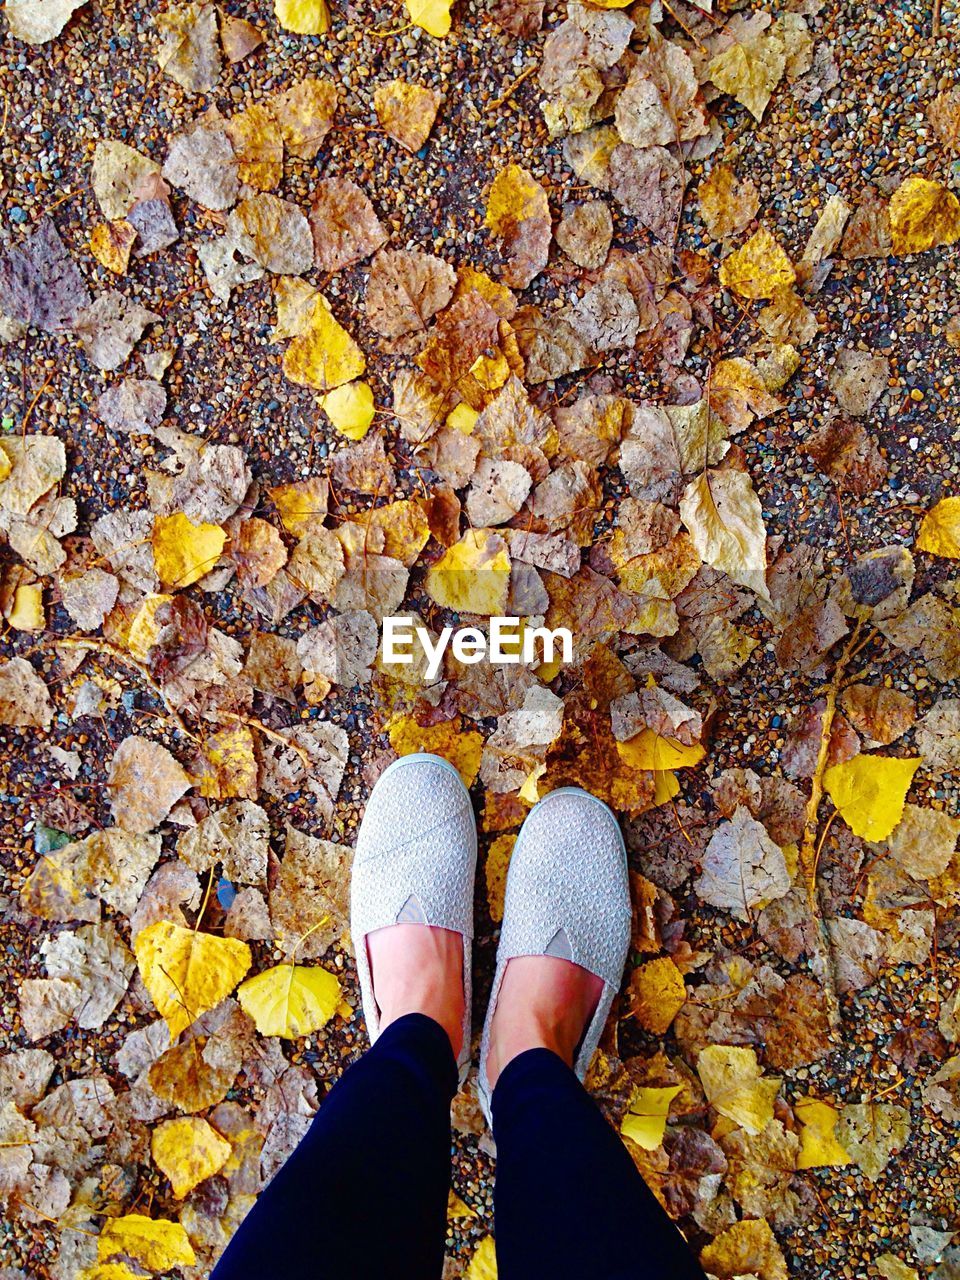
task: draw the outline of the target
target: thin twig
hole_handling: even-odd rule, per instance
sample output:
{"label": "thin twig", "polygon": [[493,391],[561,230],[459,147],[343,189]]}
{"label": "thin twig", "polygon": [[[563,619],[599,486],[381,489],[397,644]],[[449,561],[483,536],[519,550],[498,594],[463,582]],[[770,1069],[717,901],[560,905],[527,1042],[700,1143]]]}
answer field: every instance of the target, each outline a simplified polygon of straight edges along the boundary
{"label": "thin twig", "polygon": [[512,96],[517,89],[533,72],[537,70],[539,64],[535,62],[527,68],[514,80],[510,86],[500,97],[489,103],[485,109],[485,114],[488,114],[494,110],[504,105]]}

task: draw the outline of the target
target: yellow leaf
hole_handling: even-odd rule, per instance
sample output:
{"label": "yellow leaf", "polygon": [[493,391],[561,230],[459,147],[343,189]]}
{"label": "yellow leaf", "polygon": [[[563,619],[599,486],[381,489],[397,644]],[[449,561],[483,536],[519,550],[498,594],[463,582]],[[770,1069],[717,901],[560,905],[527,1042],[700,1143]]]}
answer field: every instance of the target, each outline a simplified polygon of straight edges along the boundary
{"label": "yellow leaf", "polygon": [[920,1280],[918,1270],[908,1265],[895,1255],[889,1252],[885,1252],[876,1257],[875,1264],[877,1270],[885,1280]]}
{"label": "yellow leaf", "polygon": [[207,523],[195,524],[181,512],[170,516],[157,516],[154,523],[152,542],[157,572],[163,585],[179,589],[195,583],[213,569],[219,559],[226,540],[226,534],[219,525]]}
{"label": "yellow leaf", "polygon": [[762,1076],[755,1051],[750,1048],[722,1045],[708,1045],[700,1053],[697,1062],[697,1070],[708,1101],[719,1114],[735,1122],[752,1135],[758,1135],[773,1118],[773,1107],[781,1082],[779,1078]]}
{"label": "yellow leaf", "polygon": [[330,28],[330,14],[325,0],[274,0],[275,15],[280,24],[285,30],[298,34],[316,35],[326,33]]}
{"label": "yellow leaf", "polygon": [[681,972],[670,957],[660,957],[647,962],[633,971],[630,980],[631,1007],[642,1027],[653,1034],[664,1035],[686,1001],[686,989]]}
{"label": "yellow leaf", "polygon": [[458,543],[448,549],[437,563],[426,573],[425,590],[438,605],[455,611],[487,616],[504,615],[506,611],[510,574],[510,558],[504,540],[490,529],[468,529]]}
{"label": "yellow leaf", "polygon": [[245,724],[231,724],[206,737],[203,742],[201,754],[201,767],[198,784],[201,796],[221,800],[236,798],[256,799],[258,792],[258,763],[255,755],[253,734]]}
{"label": "yellow leaf", "polygon": [[245,981],[238,989],[237,998],[242,1008],[254,1021],[261,1035],[294,1038],[308,1035],[324,1026],[337,1011],[340,1003],[340,983],[334,975],[321,967],[290,964],[280,964]]}
{"label": "yellow leaf", "polygon": [[407,12],[412,23],[436,38],[442,38],[448,35],[451,27],[451,14],[452,0],[405,0]]}
{"label": "yellow leaf", "polygon": [[439,95],[427,87],[396,79],[378,86],[374,93],[374,106],[378,120],[385,133],[412,152],[418,151],[425,143],[435,120],[440,100]]}
{"label": "yellow leaf", "polygon": [[713,57],[707,68],[707,76],[721,91],[729,94],[748,108],[757,121],[761,121],[766,107],[786,68],[786,52],[782,41],[769,33],[762,33],[757,36],[734,44]]}
{"label": "yellow leaf", "polygon": [[825,1167],[839,1167],[852,1163],[851,1157],[837,1140],[835,1131],[838,1119],[838,1112],[827,1103],[806,1096],[795,1103],[794,1110],[802,1126],[800,1137],[801,1144],[797,1162],[797,1169]]}
{"label": "yellow leaf", "polygon": [[319,290],[298,276],[281,275],[274,280],[274,298],[277,310],[277,319],[270,336],[275,341],[279,341],[309,332],[315,303],[320,296]]}
{"label": "yellow leaf", "polygon": [[272,488],[269,492],[286,531],[298,538],[322,524],[327,513],[328,493],[328,481],[321,477],[311,477],[302,481]]}
{"label": "yellow leaf", "polygon": [[680,792],[680,783],[675,773],[669,770],[664,771],[654,771],[654,793],[653,802],[656,807],[670,802]]}
{"label": "yellow leaf", "polygon": [[721,284],[744,297],[752,300],[770,298],[780,289],[792,285],[796,279],[796,273],[787,255],[768,231],[761,227],[742,247],[729,255],[721,264],[719,274]]}
{"label": "yellow leaf", "polygon": [[448,1195],[448,1201],[447,1214],[448,1220],[453,1221],[466,1218],[476,1217],[475,1211],[468,1205],[451,1189]]}
{"label": "yellow leaf", "polygon": [[152,1132],[151,1149],[153,1161],[171,1182],[175,1198],[181,1199],[197,1186],[220,1170],[231,1153],[230,1143],[220,1136],[204,1118],[194,1116],[162,1121]]}
{"label": "yellow leaf", "polygon": [[398,500],[359,514],[353,518],[367,528],[383,532],[383,554],[399,561],[407,567],[412,567],[429,539],[430,533],[429,521],[421,506],[413,500]]}
{"label": "yellow leaf", "polygon": [[941,500],[924,516],[916,543],[916,549],[946,558],[960,559],[960,496],[953,496]]}
{"label": "yellow leaf", "polygon": [[162,627],[156,620],[157,611],[164,605],[172,601],[174,596],[167,594],[152,594],[146,596],[131,623],[126,642],[130,652],[139,662],[147,662],[151,648],[156,644]]}
{"label": "yellow leaf", "polygon": [[644,728],[630,739],[617,743],[618,753],[626,763],[637,769],[659,771],[693,767],[703,759],[707,751],[699,742],[688,746],[673,739],[661,736],[649,728]]}
{"label": "yellow leaf", "polygon": [[394,751],[401,756],[419,752],[435,753],[453,764],[467,787],[471,787],[479,771],[483,742],[482,734],[474,730],[464,731],[461,717],[424,727],[418,724],[414,716],[396,716],[388,726],[388,736]]}
{"label": "yellow leaf", "polygon": [[96,224],[90,238],[90,249],[95,258],[107,269],[118,275],[124,274],[128,266],[131,252],[137,237],[137,233],[134,227],[124,219]]}
{"label": "yellow leaf", "polygon": [[518,165],[510,164],[498,173],[491,187],[486,214],[486,226],[499,236],[511,230],[516,224],[529,218],[550,218],[548,194],[530,172]]}
{"label": "yellow leaf", "polygon": [[903,816],[905,800],[914,776],[922,761],[920,757],[902,758],[860,754],[851,759],[825,769],[823,782],[826,790],[837,809],[855,834],[871,841],[883,840],[893,831]]}
{"label": "yellow leaf", "polygon": [[152,1272],[163,1273],[180,1266],[194,1266],[196,1257],[185,1228],[179,1223],[163,1219],[152,1219],[145,1215],[133,1213],[107,1220],[97,1240],[98,1259],[103,1262],[119,1255],[130,1258]]}
{"label": "yellow leaf", "polygon": [[635,1087],[621,1125],[621,1133],[645,1150],[656,1150],[662,1144],[670,1103],[681,1091],[682,1085],[666,1087]]}
{"label": "yellow leaf", "polygon": [[700,1264],[711,1274],[724,1278],[754,1275],[765,1280],[790,1280],[786,1261],[769,1224],[765,1219],[744,1219],[723,1230],[700,1253]]}
{"label": "yellow leaf", "polygon": [[172,1041],[202,1013],[212,1008],[228,995],[249,969],[251,961],[250,947],[243,941],[201,933],[161,919],[138,933],[134,946],[142,978],[157,1010],[166,1019]]}
{"label": "yellow leaf", "polygon": [[293,382],[327,392],[362,375],[366,366],[364,355],[354,340],[335,319],[323,294],[316,294],[309,317],[309,325],[292,340],[285,353],[283,363],[284,374]]}
{"label": "yellow leaf", "polygon": [[321,402],[322,407],[338,431],[348,439],[357,441],[363,438],[369,428],[374,416],[374,402],[372,390],[367,383],[358,381],[341,386],[322,397]]}
{"label": "yellow leaf", "polygon": [[488,851],[485,864],[485,876],[488,906],[491,918],[496,924],[503,919],[506,879],[510,860],[517,836],[513,834],[506,834],[499,837],[492,842]]}
{"label": "yellow leaf", "polygon": [[531,806],[539,800],[539,781],[546,771],[546,764],[539,763],[532,767],[518,793],[520,799]]}
{"label": "yellow leaf", "polygon": [[919,253],[936,246],[950,244],[960,239],[960,202],[955,194],[941,184],[916,175],[906,179],[891,196],[889,209],[893,251],[897,254]]}
{"label": "yellow leaf", "polygon": [[8,615],[8,620],[11,626],[21,631],[36,632],[44,630],[45,621],[42,600],[42,586],[38,584],[22,584],[17,587],[14,594],[13,606]]}
{"label": "yellow leaf", "polygon": [[497,1280],[497,1266],[494,1237],[488,1236],[481,1241],[476,1250],[465,1273],[465,1280]]}
{"label": "yellow leaf", "polygon": [[479,412],[463,402],[456,406],[447,416],[446,421],[447,426],[457,430],[466,435],[472,434],[479,416]]}
{"label": "yellow leaf", "polygon": [[142,1276],[131,1270],[124,1262],[108,1262],[104,1263],[98,1263],[89,1268],[86,1268],[77,1274],[76,1280],[142,1280]]}

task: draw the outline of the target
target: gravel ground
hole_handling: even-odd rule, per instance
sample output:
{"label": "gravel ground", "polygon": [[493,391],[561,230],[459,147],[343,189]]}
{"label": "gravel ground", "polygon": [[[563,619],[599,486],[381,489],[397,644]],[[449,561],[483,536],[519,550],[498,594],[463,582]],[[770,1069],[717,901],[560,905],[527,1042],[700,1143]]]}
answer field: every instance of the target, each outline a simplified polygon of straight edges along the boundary
{"label": "gravel ground", "polygon": [[[525,79],[505,104],[495,104],[538,59],[542,37],[519,42],[501,33],[479,6],[459,2],[449,41],[406,30],[396,7],[350,6],[326,39],[281,34],[266,4],[231,2],[230,11],[258,23],[268,35],[266,48],[225,74],[211,99],[227,112],[309,72],[333,75],[342,93],[338,123],[315,162],[288,161],[282,195],[304,204],[318,174],[360,176],[396,246],[432,248],[457,264],[490,260],[482,227],[486,187],[500,166],[517,161],[548,182],[555,215],[575,183],[542,124],[535,77]],[[814,541],[833,562],[884,543],[913,541],[919,511],[960,486],[958,358],[941,336],[957,303],[957,246],[904,260],[845,264],[813,303],[823,328],[786,391],[789,407],[741,438],[771,535]],[[945,2],[942,37],[932,39],[930,5],[904,2],[865,5],[828,0],[816,23],[840,65],[840,84],[812,107],[780,89],[758,128],[736,107],[721,108],[728,160],[758,184],[765,219],[790,253],[799,253],[826,197],[838,191],[854,202],[867,181],[891,185],[907,174],[948,168],[924,118],[924,102],[954,81],[960,64],[959,19]],[[0,79],[6,109],[0,152],[2,227],[14,237],[48,211],[92,284],[112,285],[87,252],[88,234],[99,216],[88,182],[92,151],[100,138],[120,138],[161,160],[169,137],[201,108],[155,68],[152,9],[119,0],[86,7],[57,42],[35,51],[7,40]],[[796,1277],[861,1277],[884,1247],[910,1258],[904,1244],[911,1218],[942,1228],[959,1227],[960,1151],[955,1133],[919,1108],[919,1079],[897,1067],[886,1048],[898,1028],[936,1025],[937,1003],[960,977],[960,959],[946,952],[936,968],[891,970],[874,987],[844,1001],[844,1048],[794,1077],[819,1095],[852,1102],[875,1096],[914,1107],[911,1141],[875,1184],[848,1170],[807,1174],[823,1211],[780,1237]],[[195,251],[197,233],[216,219],[181,199],[174,203],[183,238],[171,251],[136,265],[121,287],[164,317],[141,350],[177,347],[166,385],[180,427],[246,449],[255,472],[276,482],[310,473],[338,442],[309,391],[285,381],[270,333],[274,307],[267,280],[239,290],[229,311],[219,307],[204,286]],[[149,440],[112,436],[90,410],[107,381],[63,338],[37,336],[2,350],[0,413],[67,441],[69,493],[79,500],[82,530],[103,510],[144,505],[144,471],[156,453]],[[871,423],[891,464],[889,485],[840,509],[836,492],[796,447],[827,405],[826,373],[837,348],[860,344],[891,359],[891,384]],[[783,743],[782,724],[808,697],[808,687],[784,680],[767,654],[747,683],[729,685],[709,772],[737,763],[770,771]],[[31,824],[53,785],[42,736],[0,731],[0,908],[34,863]],[[407,155],[377,131],[371,103],[373,85],[398,75],[441,89],[445,98],[424,159]],[[491,1162],[472,1135],[457,1138],[454,1187],[478,1216],[455,1223],[450,1250],[467,1256],[492,1225]],[[380,745],[370,727],[370,708],[352,698],[323,710],[351,732],[351,757],[334,826],[339,837],[351,839],[364,795],[362,764]],[[0,923],[0,1038],[18,1044],[18,982],[41,971],[21,927]],[[128,1002],[112,1036],[65,1032],[57,1048],[59,1080],[99,1067],[111,1076],[117,1041],[141,1013]],[[50,738],[102,761],[152,708],[148,695],[83,732],[62,716]],[[43,1277],[58,1235],[50,1226],[0,1223],[0,1263]],[[358,1017],[303,1045],[302,1055],[326,1081],[359,1052],[363,1033]],[[757,941],[751,931],[688,901],[693,946],[748,948]],[[364,268],[353,268],[329,283],[328,294],[365,351],[374,344],[361,309]],[[655,376],[627,357],[608,362],[630,396],[664,394]],[[923,710],[933,698],[922,668],[903,659],[884,672],[894,686],[913,690]],[[220,625],[240,635],[252,622],[225,596],[211,603]],[[531,292],[539,300],[576,292],[562,270],[550,269]],[[85,781],[75,794],[104,823],[108,814],[98,787]],[[389,404],[390,363],[368,369],[377,402]],[[496,937],[488,925],[479,938],[481,973],[488,976]],[[636,228],[615,209],[615,244],[632,245]],[[681,243],[696,248],[703,228],[688,210]],[[957,804],[957,793],[932,785],[918,799]],[[270,813],[309,827],[309,812]],[[346,996],[357,1003],[350,966],[345,967]],[[53,611],[54,629],[71,629],[65,613]],[[548,8],[547,27],[563,12]]]}

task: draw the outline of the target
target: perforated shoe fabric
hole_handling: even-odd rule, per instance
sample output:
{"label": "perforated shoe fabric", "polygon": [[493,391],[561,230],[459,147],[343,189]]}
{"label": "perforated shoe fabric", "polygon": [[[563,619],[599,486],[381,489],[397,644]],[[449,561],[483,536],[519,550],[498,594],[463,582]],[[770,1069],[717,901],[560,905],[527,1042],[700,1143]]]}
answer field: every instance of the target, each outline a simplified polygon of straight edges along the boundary
{"label": "perforated shoe fabric", "polygon": [[471,979],[474,883],[477,853],[477,831],[470,796],[455,768],[441,757],[425,754],[408,755],[390,765],[371,791],[359,832],[351,879],[351,932],[355,947],[364,1013],[371,1043],[378,1038],[380,1026],[365,939],[372,931],[398,923],[423,923],[455,931],[463,935],[465,1008],[463,1046],[459,1063],[462,1076],[469,1060],[471,1033]]}
{"label": "perforated shoe fabric", "polygon": [[489,1123],[491,1092],[486,1072],[490,1028],[507,962],[517,956],[552,955],[574,962],[603,980],[604,986],[598,1007],[584,1036],[574,1069],[582,1080],[599,1040],[614,998],[620,986],[630,943],[631,915],[626,850],[617,820],[605,804],[580,788],[562,788],[546,796],[531,811],[523,825],[510,860],[496,969],[480,1049],[479,1094]]}

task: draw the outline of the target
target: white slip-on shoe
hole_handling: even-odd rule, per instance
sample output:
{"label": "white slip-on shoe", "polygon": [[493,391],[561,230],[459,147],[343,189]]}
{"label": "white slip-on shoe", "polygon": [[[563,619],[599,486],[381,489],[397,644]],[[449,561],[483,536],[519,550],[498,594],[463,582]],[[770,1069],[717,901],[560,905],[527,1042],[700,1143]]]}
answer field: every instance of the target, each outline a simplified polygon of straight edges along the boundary
{"label": "white slip-on shoe", "polygon": [[380,1016],[374,993],[366,937],[375,930],[401,923],[420,923],[447,929],[462,934],[464,998],[463,1044],[458,1062],[461,1084],[466,1076],[471,1050],[471,979],[474,883],[477,854],[477,832],[470,796],[455,767],[436,755],[420,753],[402,757],[387,768],[371,792],[359,831],[351,879],[351,934],[354,942],[364,1015],[372,1044],[380,1034]]}
{"label": "white slip-on shoe", "polygon": [[572,961],[604,981],[601,998],[580,1044],[573,1070],[583,1080],[621,982],[631,937],[631,910],[625,844],[616,818],[604,803],[580,788],[560,788],[540,800],[527,816],[513,851],[508,870],[503,920],[494,979],[481,1041],[478,1088],[483,1113],[492,1125],[490,1087],[486,1069],[492,1022],[507,962],[518,956],[545,955]]}

